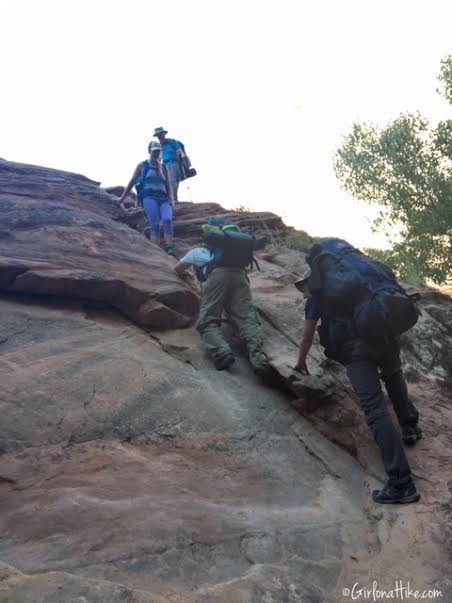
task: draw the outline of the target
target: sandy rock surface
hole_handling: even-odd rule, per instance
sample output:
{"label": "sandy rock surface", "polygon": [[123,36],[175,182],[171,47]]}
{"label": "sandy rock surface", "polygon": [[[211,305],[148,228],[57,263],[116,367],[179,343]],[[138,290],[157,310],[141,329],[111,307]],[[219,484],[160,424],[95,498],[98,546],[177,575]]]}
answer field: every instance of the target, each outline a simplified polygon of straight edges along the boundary
{"label": "sandy rock surface", "polygon": [[[305,269],[304,253],[286,250],[260,261],[261,270],[250,273],[253,293],[266,335],[266,351],[278,377],[271,388],[254,376],[234,334],[225,326],[239,359],[229,372],[218,372],[204,355],[196,330],[190,325],[196,315],[199,287],[174,275],[174,262],[142,235],[140,221],[119,209],[113,196],[83,176],[0,161],[0,289],[0,404],[2,419],[0,434],[0,603],[38,603],[149,603],[326,603],[351,600],[342,594],[356,582],[362,587],[394,588],[396,579],[419,589],[440,588],[445,602],[452,596],[451,565],[452,512],[451,299],[430,290],[423,291],[423,317],[403,341],[403,356],[413,400],[421,412],[424,438],[407,453],[422,497],[420,503],[403,507],[374,505],[368,495],[384,478],[379,456],[341,367],[325,360],[317,342],[308,361],[312,375],[306,378],[292,371],[302,330],[304,301],[291,283]],[[180,255],[196,242],[198,229],[211,213],[226,213],[216,204],[179,204],[176,216],[177,250]],[[234,214],[236,219],[261,231],[284,228],[277,215]]]}

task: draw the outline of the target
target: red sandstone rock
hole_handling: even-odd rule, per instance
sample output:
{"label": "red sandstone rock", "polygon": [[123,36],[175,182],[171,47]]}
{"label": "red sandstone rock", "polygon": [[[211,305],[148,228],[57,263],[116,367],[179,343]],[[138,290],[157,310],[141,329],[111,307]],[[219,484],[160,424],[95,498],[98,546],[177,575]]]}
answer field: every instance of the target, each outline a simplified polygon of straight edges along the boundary
{"label": "red sandstone rock", "polygon": [[[250,275],[254,298],[264,324],[267,352],[288,392],[267,388],[252,374],[243,353],[232,337],[238,359],[231,371],[218,373],[203,353],[196,330],[184,327],[196,316],[197,294],[173,274],[174,261],[142,237],[142,215],[120,211],[116,199],[83,176],[0,161],[0,289],[0,381],[1,385],[0,478],[0,593],[0,603],[97,603],[127,601],[140,603],[329,602],[342,600],[342,591],[358,581],[362,586],[392,588],[396,579],[410,582],[413,588],[441,588],[444,601],[452,591],[449,573],[451,443],[451,299],[425,290],[423,318],[405,338],[403,356],[413,398],[421,413],[424,437],[408,454],[423,499],[410,507],[377,508],[369,499],[369,490],[384,478],[378,453],[340,366],[326,363],[317,341],[308,362],[313,376],[304,377],[292,371],[302,330],[304,301],[291,283],[304,269],[304,253],[283,249]],[[278,217],[267,213],[230,213],[215,204],[178,203],[176,214],[177,249],[180,254],[199,241],[199,226],[211,215],[224,213],[243,224],[272,232],[285,228]]]}
{"label": "red sandstone rock", "polygon": [[119,221],[127,213],[119,209],[117,200],[99,188],[98,184],[81,176],[33,166],[0,162],[0,288],[7,292],[60,296],[100,301],[117,308],[137,323],[148,328],[173,328],[189,325],[198,308],[198,297],[173,273],[174,260],[134,230]]}

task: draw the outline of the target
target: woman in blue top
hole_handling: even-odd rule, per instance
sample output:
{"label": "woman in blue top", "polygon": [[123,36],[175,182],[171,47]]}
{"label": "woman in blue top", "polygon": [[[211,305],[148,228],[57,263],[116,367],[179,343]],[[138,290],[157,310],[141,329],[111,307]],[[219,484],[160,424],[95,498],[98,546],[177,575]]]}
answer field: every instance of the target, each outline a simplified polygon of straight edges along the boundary
{"label": "woman in blue top", "polygon": [[173,228],[172,223],[174,204],[173,195],[170,180],[166,166],[160,162],[162,151],[160,143],[153,140],[149,145],[149,151],[150,157],[148,162],[140,163],[136,169],[129,184],[120,199],[121,203],[130,191],[138,182],[142,188],[140,195],[143,207],[149,222],[152,242],[159,244],[159,236],[160,222],[163,222],[165,249],[169,255],[174,255],[173,246]]}

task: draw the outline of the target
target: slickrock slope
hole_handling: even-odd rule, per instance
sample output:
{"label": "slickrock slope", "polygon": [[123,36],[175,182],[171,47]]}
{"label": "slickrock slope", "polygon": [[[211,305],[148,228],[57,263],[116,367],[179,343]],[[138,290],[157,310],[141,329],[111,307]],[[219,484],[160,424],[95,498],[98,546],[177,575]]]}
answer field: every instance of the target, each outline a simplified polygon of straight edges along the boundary
{"label": "slickrock slope", "polygon": [[171,259],[156,246],[151,245],[134,230],[120,222],[122,213],[116,199],[101,189],[98,184],[82,176],[59,171],[0,160],[0,288],[6,292],[61,296],[101,301],[112,305],[143,327],[170,328],[188,326],[199,305],[196,295],[181,282],[171,269]]}
{"label": "slickrock slope", "polygon": [[[384,478],[376,447],[370,438],[341,366],[325,362],[317,343],[310,358],[311,377],[301,377],[292,371],[302,327],[303,298],[292,286],[295,275],[304,270],[304,254],[284,249],[251,275],[253,291],[267,337],[266,350],[280,379],[278,388],[265,386],[253,375],[233,334],[229,332],[240,359],[229,372],[217,372],[204,356],[192,322],[197,312],[199,288],[174,276],[174,262],[143,236],[143,220],[119,209],[116,198],[83,176],[0,161],[0,290],[0,405],[2,419],[0,433],[0,603],[20,603],[199,603],[324,603],[352,600],[342,594],[356,582],[362,587],[394,588],[396,579],[420,590],[441,589],[444,601],[451,599],[452,475],[451,451],[452,300],[430,290],[423,291],[424,315],[404,340],[403,355],[413,397],[423,416],[424,439],[408,452],[422,497],[420,504],[404,507],[378,506],[369,501],[369,491]],[[219,205],[180,203],[176,219],[177,249],[180,254],[196,242],[199,227],[210,213],[226,213]],[[239,222],[267,232],[286,230],[279,218],[269,213],[232,214]]]}

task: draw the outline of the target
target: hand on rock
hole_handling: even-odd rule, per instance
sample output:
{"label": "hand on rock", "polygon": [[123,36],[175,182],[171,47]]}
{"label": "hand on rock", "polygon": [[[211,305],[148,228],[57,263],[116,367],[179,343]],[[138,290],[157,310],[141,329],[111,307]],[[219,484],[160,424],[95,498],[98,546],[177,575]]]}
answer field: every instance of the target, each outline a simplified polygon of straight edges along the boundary
{"label": "hand on rock", "polygon": [[127,204],[125,203],[121,204],[121,206],[124,210],[128,212],[133,211],[137,211],[135,210],[139,209],[139,205],[137,203],[129,202]]}
{"label": "hand on rock", "polygon": [[185,271],[179,276],[182,276],[183,279],[188,281],[197,283],[197,280],[195,276],[189,271]]}
{"label": "hand on rock", "polygon": [[310,373],[307,367],[306,362],[302,362],[304,363],[297,363],[292,369],[302,374],[310,375]]}

